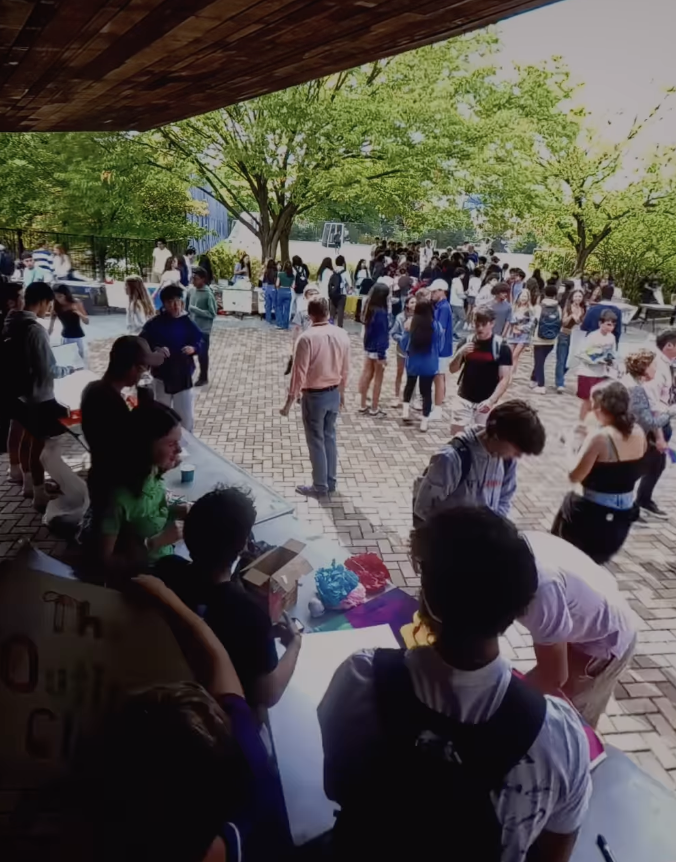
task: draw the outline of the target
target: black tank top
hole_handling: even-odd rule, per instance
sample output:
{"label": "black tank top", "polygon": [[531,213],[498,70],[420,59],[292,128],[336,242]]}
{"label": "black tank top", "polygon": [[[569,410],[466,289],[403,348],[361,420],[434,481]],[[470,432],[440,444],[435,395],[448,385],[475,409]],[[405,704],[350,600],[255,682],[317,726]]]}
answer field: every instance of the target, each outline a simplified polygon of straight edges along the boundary
{"label": "black tank top", "polygon": [[584,488],[601,493],[622,494],[631,492],[643,472],[643,458],[636,460],[621,461],[615,444],[610,436],[606,435],[609,451],[618,460],[605,462],[597,461],[586,478],[581,483]]}
{"label": "black tank top", "polygon": [[74,311],[66,309],[57,309],[57,315],[62,325],[62,338],[84,338],[84,333],[81,323],[81,319],[78,314]]}

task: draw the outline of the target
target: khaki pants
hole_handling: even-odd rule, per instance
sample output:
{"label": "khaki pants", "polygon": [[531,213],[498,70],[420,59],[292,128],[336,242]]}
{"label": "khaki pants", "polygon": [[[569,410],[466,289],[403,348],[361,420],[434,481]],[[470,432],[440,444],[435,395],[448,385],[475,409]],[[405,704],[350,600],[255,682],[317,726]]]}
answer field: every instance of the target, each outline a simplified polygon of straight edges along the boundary
{"label": "khaki pants", "polygon": [[599,659],[588,656],[575,649],[574,645],[568,645],[569,678],[562,690],[583,717],[592,727],[596,727],[601,716],[604,712],[619,678],[629,665],[636,647],[637,637],[636,635],[625,653],[621,658]]}

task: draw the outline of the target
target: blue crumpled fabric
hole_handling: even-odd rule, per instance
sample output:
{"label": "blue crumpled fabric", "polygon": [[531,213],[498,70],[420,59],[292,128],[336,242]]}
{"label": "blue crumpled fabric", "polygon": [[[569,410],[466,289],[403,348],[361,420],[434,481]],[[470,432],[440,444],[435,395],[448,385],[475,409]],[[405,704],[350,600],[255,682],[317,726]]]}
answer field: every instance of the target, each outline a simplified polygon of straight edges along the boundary
{"label": "blue crumpled fabric", "polygon": [[349,570],[343,564],[338,564],[333,560],[331,566],[324,567],[316,571],[315,576],[316,589],[320,599],[326,608],[337,608],[340,604],[360,583],[357,575]]}

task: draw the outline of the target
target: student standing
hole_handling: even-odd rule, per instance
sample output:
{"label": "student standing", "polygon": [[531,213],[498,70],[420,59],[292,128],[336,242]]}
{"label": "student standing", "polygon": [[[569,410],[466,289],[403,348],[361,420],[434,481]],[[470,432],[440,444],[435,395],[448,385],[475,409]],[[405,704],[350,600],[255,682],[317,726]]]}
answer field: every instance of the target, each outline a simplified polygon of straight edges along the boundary
{"label": "student standing", "polygon": [[291,260],[294,276],[292,295],[292,301],[289,316],[290,322],[294,319],[299,302],[302,298],[305,290],[309,282],[309,270],[302,260],[300,256],[294,255]]}
{"label": "student standing", "polygon": [[562,326],[556,344],[556,358],[555,381],[558,393],[563,393],[565,389],[565,378],[573,330],[581,324],[586,312],[586,305],[584,301],[584,291],[579,288],[571,290],[563,307]]}
{"label": "student standing", "polygon": [[572,492],[566,495],[552,526],[552,533],[573,544],[599,564],[607,563],[623,546],[632,524],[638,517],[638,507],[634,498],[634,488],[644,469],[644,458],[647,446],[645,434],[630,412],[630,400],[627,388],[617,381],[609,381],[596,385],[591,391],[592,410],[601,427],[590,431],[578,453],[569,473],[569,479],[573,484],[582,483],[582,495]]}
{"label": "student standing", "polygon": [[68,413],[54,398],[54,380],[73,373],[73,366],[58,366],[50,346],[47,330],[37,321],[51,315],[54,297],[51,287],[44,282],[35,282],[25,289],[23,310],[16,309],[7,316],[3,331],[3,367],[12,369],[7,386],[7,397],[12,405],[12,418],[23,431],[19,449],[19,456],[23,479],[23,495],[32,499],[35,509],[44,510],[49,500],[44,483],[44,469],[41,459],[46,440],[64,433],[65,429],[58,421]]}
{"label": "student standing", "polygon": [[414,482],[414,499],[413,512],[416,523],[424,521],[440,510],[460,505],[484,505],[501,515],[508,517],[517,486],[517,462],[523,454],[540,455],[544,448],[546,437],[545,430],[536,412],[525,401],[513,400],[498,405],[489,414],[485,429],[471,427],[454,438],[440,452],[433,456],[423,475]]}
{"label": "student standing", "polygon": [[467,291],[467,318],[470,328],[473,324],[473,315],[475,306],[481,289],[482,283],[483,270],[481,266],[476,266],[469,279]]}
{"label": "student standing", "polygon": [[490,305],[494,315],[494,328],[495,334],[502,337],[504,335],[512,313],[511,298],[511,290],[509,285],[504,282],[500,282],[492,289],[493,301]]}
{"label": "student standing", "polygon": [[202,343],[202,333],[183,310],[183,289],[178,285],[172,284],[162,289],[161,294],[162,310],[158,315],[147,322],[141,333],[152,349],[164,349],[168,354],[163,364],[158,368],[153,368],[155,398],[162,404],[174,408],[181,418],[181,423],[186,430],[191,432],[193,428],[193,375],[195,367],[194,356],[199,353]]}
{"label": "student standing", "polygon": [[312,468],[313,485],[296,487],[296,492],[302,495],[319,498],[335,491],[337,480],[337,455],[336,422],[339,411],[344,405],[344,394],[349,372],[350,339],[345,330],[330,325],[328,319],[328,303],[322,296],[309,302],[307,312],[313,323],[297,340],[288,396],[285,405],[279,412],[286,417],[298,397],[302,395],[302,417]]}
{"label": "student standing", "polygon": [[451,432],[454,436],[469,425],[485,425],[490,412],[506,391],[511,381],[512,373],[512,358],[510,349],[500,336],[494,334],[494,312],[489,308],[478,310],[475,315],[475,334],[464,346],[457,351],[450,364],[450,372],[462,371],[458,386],[458,403],[453,410]]}
{"label": "student standing", "polygon": [[627,373],[622,381],[629,392],[629,409],[647,436],[648,448],[644,461],[644,472],[637,490],[636,501],[643,514],[661,519],[669,518],[667,513],[660,509],[653,499],[654,490],[665,468],[669,441],[671,434],[670,420],[676,413],[676,407],[670,406],[663,412],[654,411],[653,406],[660,407],[650,398],[653,394],[651,384],[656,374],[655,354],[652,350],[642,349],[627,356],[625,360]]}
{"label": "student standing", "polygon": [[57,284],[53,287],[55,299],[48,332],[51,336],[55,321],[58,317],[62,327],[61,340],[62,345],[75,343],[84,367],[87,367],[85,343],[85,335],[82,325],[89,323],[89,319],[81,302],[73,297],[71,290],[67,285]]}
{"label": "student standing", "polygon": [[455,269],[454,277],[452,278],[450,290],[450,302],[452,313],[453,327],[453,335],[455,340],[461,340],[466,317],[465,310],[465,304],[467,296],[465,286],[465,281],[467,278],[467,271],[461,267]]}
{"label": "student standing", "polygon": [[[499,637],[531,603],[538,585],[537,567],[528,546],[512,524],[486,509],[460,507],[438,514],[415,530],[411,546],[422,580],[421,617],[432,633],[432,644],[411,650],[364,650],[353,655],[339,667],[318,709],[324,749],[324,782],[327,796],[342,806],[334,831],[335,857],[355,860],[416,859],[421,840],[436,848],[448,847],[450,823],[454,852],[458,859],[521,862],[526,859],[569,860],[590,800],[589,747],[575,710],[561,699],[544,697],[513,675],[509,662],[500,655]],[[416,787],[407,800],[406,813],[393,829],[382,827],[392,818],[391,789],[396,786]]]}
{"label": "student standing", "polygon": [[526,675],[544,694],[567,697],[590,725],[595,728],[621,676],[629,666],[637,641],[635,615],[620,592],[610,573],[596,564],[576,547],[551,534],[525,530],[523,535],[529,546],[537,571],[537,590],[526,611],[518,620],[532,634],[537,665]]}
{"label": "student standing", "polygon": [[209,357],[210,338],[214,321],[217,316],[217,306],[215,297],[207,282],[208,277],[206,271],[200,267],[193,267],[192,272],[192,281],[193,287],[187,292],[187,307],[190,318],[201,332],[202,338],[199,354],[200,373],[195,386],[201,386],[208,383]]}
{"label": "student standing", "polygon": [[545,289],[544,296],[541,303],[536,307],[534,317],[534,328],[532,341],[534,358],[531,379],[531,386],[537,394],[546,394],[545,377],[545,366],[547,358],[553,350],[562,327],[562,313],[557,298],[556,288],[548,285]]}
{"label": "student standing", "polygon": [[37,268],[49,274],[47,280],[51,282],[55,276],[54,267],[54,256],[46,239],[43,239],[33,252],[33,259]]}
{"label": "student standing", "polygon": [[329,257],[325,257],[320,264],[317,275],[317,280],[320,290],[321,295],[329,301],[329,283],[333,275],[334,269],[332,259]]}
{"label": "student standing", "polygon": [[580,423],[584,421],[591,409],[590,394],[593,387],[597,384],[607,379],[616,362],[616,348],[617,344],[614,333],[615,328],[618,321],[617,315],[609,309],[604,309],[599,316],[599,328],[586,337],[579,355],[580,363],[577,369],[578,380],[577,385],[577,397],[581,400],[580,413]]}
{"label": "student standing", "polygon": [[[379,403],[384,373],[387,362],[387,352],[389,345],[389,324],[388,305],[389,289],[385,284],[377,283],[372,289],[368,298],[364,319],[364,336],[363,341],[365,354],[363,369],[359,384],[359,391],[361,398],[360,413],[370,412],[371,416],[386,416],[385,411],[380,408]],[[373,387],[371,408],[368,407],[368,390],[373,381]]]}
{"label": "student standing", "polygon": [[128,276],[125,280],[125,291],[128,298],[127,321],[127,332],[132,335],[138,335],[146,324],[156,313],[146,287],[140,276]]}
{"label": "student standing", "polygon": [[295,274],[291,261],[286,261],[279,273],[277,278],[276,319],[277,328],[284,329],[289,329],[289,322],[292,298],[292,291],[295,281]]}
{"label": "student standing", "polygon": [[439,358],[439,364],[434,383],[434,408],[431,415],[431,419],[440,419],[442,415],[442,409],[446,394],[446,378],[453,352],[453,313],[447,297],[447,283],[442,279],[435,279],[430,286],[430,295],[434,310],[434,320],[439,324],[443,337]]}
{"label": "student standing", "polygon": [[620,309],[612,303],[614,292],[614,287],[609,284],[605,284],[600,289],[600,299],[597,303],[590,306],[587,311],[581,325],[581,330],[588,333],[594,333],[599,329],[601,315],[606,311],[612,311],[616,317],[616,324],[614,334],[618,348],[621,336],[622,322],[622,314]]}
{"label": "student standing", "polygon": [[164,272],[166,271],[166,262],[172,258],[172,252],[167,248],[165,239],[161,238],[156,241],[156,245],[152,254],[152,259],[151,282],[156,283],[160,283]]}
{"label": "student standing", "polygon": [[344,312],[347,294],[351,286],[350,276],[346,266],[345,258],[340,254],[336,259],[336,266],[328,286],[332,320],[337,326],[342,327],[344,318]]}
{"label": "student standing", "polygon": [[398,408],[401,404],[400,396],[401,394],[401,388],[406,362],[406,355],[400,346],[405,333],[405,324],[413,315],[416,303],[416,296],[409,296],[406,300],[404,309],[396,318],[390,331],[390,335],[396,345],[396,356],[397,364],[395,380],[395,397],[391,407]]}
{"label": "student standing", "polygon": [[278,279],[278,275],[277,264],[273,259],[269,259],[262,275],[262,288],[264,297],[265,313],[265,319],[268,324],[272,325],[273,313],[277,321],[277,291],[276,287]]}
{"label": "student standing", "polygon": [[508,337],[507,341],[512,351],[513,363],[513,373],[515,373],[520,355],[531,341],[533,327],[535,320],[535,311],[531,303],[530,292],[525,288],[520,293],[513,306]]}
{"label": "student standing", "polygon": [[494,297],[493,290],[499,283],[499,277],[496,272],[490,273],[490,272],[485,275],[483,283],[479,291],[475,304],[475,309],[488,307],[492,304]]}
{"label": "student standing", "polygon": [[422,300],[416,302],[413,315],[405,324],[403,337],[399,343],[406,356],[406,370],[407,376],[402,413],[403,422],[408,421],[410,416],[410,402],[417,384],[419,385],[423,408],[420,430],[426,433],[432,408],[432,391],[433,383],[439,367],[439,355],[444,342],[444,334],[438,322],[434,320],[434,311],[430,302]]}

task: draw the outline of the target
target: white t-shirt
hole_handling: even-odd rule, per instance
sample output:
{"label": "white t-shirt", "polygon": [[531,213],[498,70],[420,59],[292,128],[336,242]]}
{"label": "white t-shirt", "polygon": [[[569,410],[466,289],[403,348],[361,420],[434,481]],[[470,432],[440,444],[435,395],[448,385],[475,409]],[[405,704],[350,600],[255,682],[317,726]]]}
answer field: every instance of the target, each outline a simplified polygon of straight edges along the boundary
{"label": "white t-shirt", "polygon": [[451,285],[450,298],[450,305],[452,306],[459,307],[464,306],[465,294],[463,279],[458,278],[454,278]]}
{"label": "white t-shirt", "polygon": [[590,362],[585,360],[596,358],[603,355],[614,356],[616,352],[616,339],[614,333],[604,333],[597,329],[589,334],[582,343],[578,358],[581,362],[576,369],[578,376],[586,376],[600,378],[609,376],[612,366],[602,362]]}
{"label": "white t-shirt", "polygon": [[137,304],[133,305],[135,306],[129,305],[127,311],[127,331],[131,334],[137,335],[140,333],[148,319],[143,307]]}
{"label": "white t-shirt", "polygon": [[479,293],[481,289],[481,277],[476,276],[472,276],[469,280],[467,295],[470,297],[478,297]]}
{"label": "white t-shirt", "polygon": [[623,657],[637,635],[634,613],[618,589],[616,583],[609,572],[592,561],[586,554],[562,539],[548,533],[525,531],[524,535],[534,553],[538,574],[538,586],[536,594],[521,622],[531,633],[535,643],[543,645],[562,643],[575,644],[585,655],[603,659]]}
{"label": "white t-shirt", "polygon": [[165,247],[163,250],[157,246],[153,249],[152,260],[153,261],[152,270],[155,273],[161,274],[164,270],[165,265],[167,260],[173,256],[169,248]]}
{"label": "white t-shirt", "polygon": [[[541,731],[527,754],[508,774],[500,791],[491,795],[497,816],[502,828],[503,853],[500,862],[523,862],[530,847],[544,829],[566,835],[574,832],[580,827],[588,806],[591,793],[588,744],[576,712],[563,700],[547,697],[547,710]],[[318,709],[325,755],[325,790],[330,798],[340,803],[341,787],[358,771],[370,747],[380,734],[373,676],[373,650],[368,650],[352,655],[338,669]],[[460,671],[447,666],[433,648],[422,647],[407,652],[406,661],[417,697],[431,709],[464,722],[477,723],[488,720],[498,708],[510,683],[511,667],[502,656],[478,671]]]}

